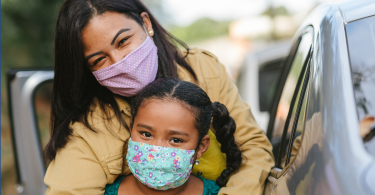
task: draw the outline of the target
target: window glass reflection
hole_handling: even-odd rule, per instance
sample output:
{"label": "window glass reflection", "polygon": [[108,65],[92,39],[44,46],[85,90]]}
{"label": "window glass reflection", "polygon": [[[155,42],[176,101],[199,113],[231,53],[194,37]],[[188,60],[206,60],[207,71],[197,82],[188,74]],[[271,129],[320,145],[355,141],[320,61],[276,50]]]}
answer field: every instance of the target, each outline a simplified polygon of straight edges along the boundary
{"label": "window glass reflection", "polygon": [[312,33],[306,33],[302,38],[299,45],[291,66],[290,71],[287,77],[282,93],[277,110],[274,126],[272,140],[281,139],[282,134],[289,111],[293,95],[297,86],[298,79],[311,46],[312,42]]}
{"label": "window glass reflection", "polygon": [[[291,134],[290,137],[290,142],[292,142],[293,143],[292,148],[290,152],[291,152],[289,163],[293,162],[294,159],[301,145],[301,137],[304,129],[305,121],[305,115],[307,104],[308,94],[308,90],[307,88],[304,92],[303,100],[298,118],[299,119],[295,118],[295,112],[293,109],[293,120],[290,121],[298,120],[297,122],[296,131],[294,136],[293,138]],[[301,97],[300,96],[301,90],[299,93],[299,96],[295,103],[295,106],[293,107],[297,107],[298,103],[298,101]],[[292,129],[292,123],[289,124],[288,132],[290,132]],[[286,158],[284,158],[283,161],[282,165],[285,165],[285,167],[287,166],[286,162]],[[304,80],[306,76],[305,74],[304,78]],[[302,84],[301,87],[302,89]]]}
{"label": "window glass reflection", "polygon": [[352,70],[352,77],[354,90],[357,109],[359,120],[361,120],[366,116],[370,115],[375,116],[375,17],[368,18],[353,22],[346,25],[348,44],[349,48],[350,62]]}

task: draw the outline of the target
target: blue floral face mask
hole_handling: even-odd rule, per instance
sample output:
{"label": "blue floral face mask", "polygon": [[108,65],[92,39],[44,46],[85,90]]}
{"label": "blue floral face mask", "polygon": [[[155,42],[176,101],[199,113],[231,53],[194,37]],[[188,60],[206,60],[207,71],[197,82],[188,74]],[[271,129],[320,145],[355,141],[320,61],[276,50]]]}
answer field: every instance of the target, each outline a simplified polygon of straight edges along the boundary
{"label": "blue floral face mask", "polygon": [[130,137],[128,145],[128,149],[126,157],[128,165],[131,171],[136,178],[145,185],[156,190],[166,190],[179,187],[187,181],[191,173],[195,150],[189,150],[167,147],[150,145],[145,143],[137,142],[132,141]]}

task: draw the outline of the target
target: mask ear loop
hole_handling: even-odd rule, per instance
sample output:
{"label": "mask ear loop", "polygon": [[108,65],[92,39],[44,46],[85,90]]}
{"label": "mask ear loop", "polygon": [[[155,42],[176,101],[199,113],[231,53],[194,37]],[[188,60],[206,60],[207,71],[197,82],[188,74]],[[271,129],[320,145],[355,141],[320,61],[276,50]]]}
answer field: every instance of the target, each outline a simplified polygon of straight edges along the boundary
{"label": "mask ear loop", "polygon": [[148,37],[149,35],[144,25],[142,25],[147,35]]}
{"label": "mask ear loop", "polygon": [[149,34],[144,25],[142,25],[148,37],[150,37],[153,42],[153,39]]}

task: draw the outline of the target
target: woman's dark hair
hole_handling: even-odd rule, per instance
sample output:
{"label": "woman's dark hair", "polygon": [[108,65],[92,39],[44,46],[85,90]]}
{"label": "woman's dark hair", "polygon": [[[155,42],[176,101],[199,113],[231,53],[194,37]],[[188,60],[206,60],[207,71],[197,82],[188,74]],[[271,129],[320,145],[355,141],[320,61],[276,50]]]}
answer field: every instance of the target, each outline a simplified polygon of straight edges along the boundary
{"label": "woman's dark hair", "polygon": [[176,45],[179,44],[188,50],[187,45],[175,38],[164,29],[140,0],[68,0],[63,4],[58,17],[55,32],[55,75],[53,85],[52,105],[51,116],[51,138],[45,149],[45,154],[48,159],[53,160],[58,150],[66,145],[72,132],[70,124],[77,121],[81,122],[93,131],[89,124],[88,119],[90,112],[90,106],[95,98],[97,99],[101,109],[106,115],[108,120],[110,118],[105,105],[110,105],[115,114],[115,118],[125,127],[128,128],[124,120],[121,116],[119,107],[112,92],[105,87],[101,86],[90,71],[84,57],[83,44],[81,36],[81,31],[94,16],[100,15],[106,12],[113,12],[122,13],[131,18],[141,25],[143,24],[140,14],[144,12],[148,13],[154,32],[153,40],[158,49],[158,69],[157,78],[165,78],[169,77],[174,78],[177,76],[177,70],[176,63],[182,66],[190,72],[196,80],[196,75],[179,51]]}
{"label": "woman's dark hair", "polygon": [[218,102],[212,103],[206,92],[195,84],[174,78],[165,78],[161,79],[158,79],[146,86],[133,100],[131,106],[132,124],[134,123],[134,119],[137,114],[139,108],[146,100],[155,99],[170,100],[179,102],[195,113],[195,126],[199,133],[198,144],[207,133],[208,133],[212,118],[212,125],[216,132],[216,137],[221,145],[221,152],[226,153],[226,161],[227,165],[225,170],[222,171],[221,175],[217,178],[216,182],[218,186],[222,187],[226,185],[227,177],[234,171],[238,169],[242,161],[241,151],[235,142],[234,135],[233,135],[236,129],[236,124],[232,117],[230,117],[227,108],[222,104]]}

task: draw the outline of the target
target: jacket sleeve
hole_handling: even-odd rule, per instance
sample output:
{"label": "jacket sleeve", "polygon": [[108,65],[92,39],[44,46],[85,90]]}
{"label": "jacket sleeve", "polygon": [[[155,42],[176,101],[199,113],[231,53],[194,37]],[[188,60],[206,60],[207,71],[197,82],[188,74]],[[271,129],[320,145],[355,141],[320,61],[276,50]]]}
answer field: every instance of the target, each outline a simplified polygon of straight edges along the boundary
{"label": "jacket sleeve", "polygon": [[242,100],[234,83],[227,74],[223,65],[216,60],[219,71],[220,89],[219,101],[227,107],[230,113],[231,117],[233,117],[236,123],[237,128],[234,136],[237,143],[240,147],[243,156],[245,157],[238,171],[234,172],[230,177],[228,181],[227,186],[222,188],[219,193],[220,195],[227,194],[231,195],[252,194],[262,194],[263,192],[265,181],[271,169],[274,165],[274,161],[272,151],[272,146],[265,134],[260,128],[256,122],[250,110],[250,107]]}
{"label": "jacket sleeve", "polygon": [[71,136],[69,141],[64,148],[60,149],[57,154],[55,159],[50,163],[45,176],[44,181],[48,188],[47,187],[46,195],[75,195],[79,194],[102,195],[104,194],[104,188],[107,183],[106,175],[94,153],[85,140],[77,136]]}

